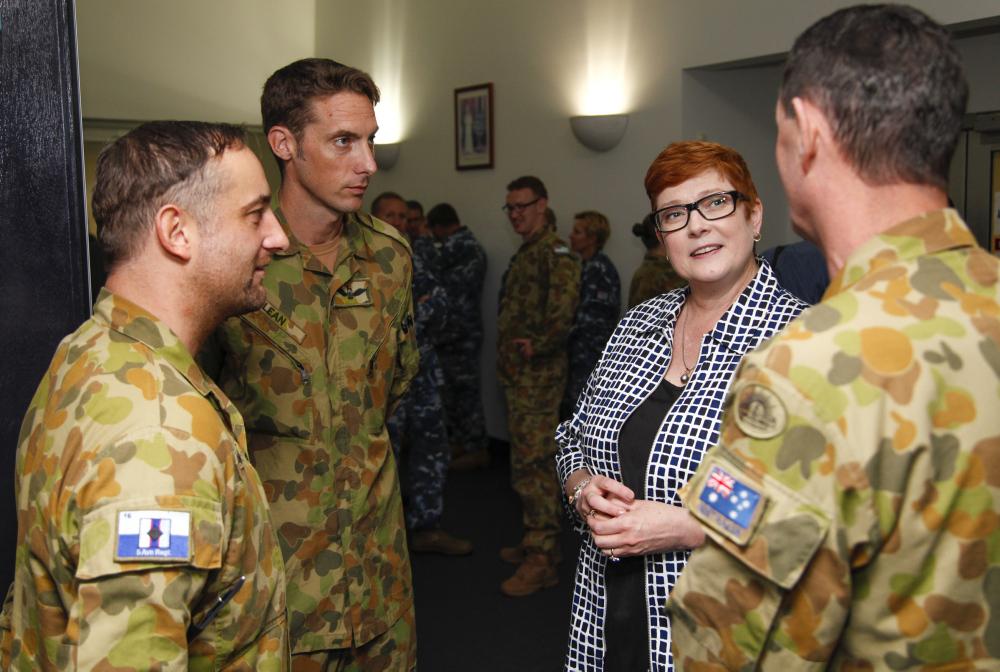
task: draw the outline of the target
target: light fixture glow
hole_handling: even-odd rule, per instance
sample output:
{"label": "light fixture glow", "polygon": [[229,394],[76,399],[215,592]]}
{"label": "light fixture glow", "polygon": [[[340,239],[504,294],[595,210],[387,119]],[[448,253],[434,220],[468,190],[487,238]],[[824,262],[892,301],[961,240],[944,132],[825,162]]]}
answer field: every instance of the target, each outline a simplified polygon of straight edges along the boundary
{"label": "light fixture glow", "polygon": [[380,91],[380,101],[375,110],[379,129],[375,140],[380,144],[396,144],[405,137],[405,122],[401,103],[403,99],[402,86],[402,56],[405,37],[403,28],[406,24],[406,3],[401,0],[381,0],[375,13],[378,29],[373,32],[372,46],[373,50],[373,64],[371,73]]}
{"label": "light fixture glow", "polygon": [[628,53],[630,37],[631,3],[608,3],[602,0],[586,0],[585,10],[586,30],[586,67],[583,80],[579,85],[575,103],[579,115],[604,115],[625,113],[629,108],[631,93],[627,77]]}

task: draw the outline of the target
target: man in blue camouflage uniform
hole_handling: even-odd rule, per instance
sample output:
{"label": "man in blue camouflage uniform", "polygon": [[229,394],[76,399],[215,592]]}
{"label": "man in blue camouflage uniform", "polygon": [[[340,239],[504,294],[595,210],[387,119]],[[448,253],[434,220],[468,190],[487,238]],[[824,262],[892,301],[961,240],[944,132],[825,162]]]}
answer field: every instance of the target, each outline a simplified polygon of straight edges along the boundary
{"label": "man in blue camouflage uniform", "polygon": [[450,304],[450,319],[442,333],[437,349],[444,373],[445,384],[441,389],[448,432],[453,452],[452,470],[463,470],[486,466],[490,464],[481,391],[480,355],[483,335],[481,309],[481,297],[487,263],[485,251],[470,230],[461,224],[455,209],[448,202],[435,205],[428,213],[427,223],[438,244],[440,255],[440,277],[448,295]]}
{"label": "man in blue camouflage uniform", "polygon": [[450,455],[440,390],[444,385],[444,378],[436,350],[436,345],[449,318],[450,306],[448,297],[437,276],[438,254],[432,239],[416,220],[411,228],[407,218],[408,204],[396,193],[386,192],[377,196],[372,205],[372,213],[409,237],[413,252],[413,290],[415,317],[420,359],[419,371],[410,388],[388,421],[388,429],[397,459],[402,463],[405,519],[410,535],[410,551],[464,556],[472,551],[471,543],[445,532],[440,526],[443,509],[443,493]]}
{"label": "man in blue camouflage uniform", "polygon": [[610,226],[606,217],[597,211],[585,211],[575,215],[573,228],[569,237],[570,248],[582,259],[581,280],[579,301],[569,339],[569,370],[566,388],[560,409],[560,420],[571,417],[577,399],[619,320],[621,301],[621,285],[619,275],[613,263],[602,250],[610,234]]}

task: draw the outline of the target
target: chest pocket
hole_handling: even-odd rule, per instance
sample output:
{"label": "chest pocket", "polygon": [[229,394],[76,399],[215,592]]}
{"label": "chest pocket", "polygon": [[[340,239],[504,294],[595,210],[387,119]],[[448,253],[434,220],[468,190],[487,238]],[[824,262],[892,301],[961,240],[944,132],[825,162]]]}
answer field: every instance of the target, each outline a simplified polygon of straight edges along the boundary
{"label": "chest pocket", "polygon": [[307,439],[312,436],[315,422],[315,403],[312,398],[314,363],[309,349],[302,346],[305,335],[298,326],[290,323],[284,329],[271,317],[262,310],[231,320],[230,325],[238,324],[239,334],[229,336],[238,338],[239,343],[227,349],[237,361],[227,361],[226,366],[234,369],[231,375],[224,376],[223,390],[238,406],[251,433]]}
{"label": "chest pocket", "polygon": [[[395,353],[397,314],[402,307],[394,311],[391,306],[376,301],[371,283],[367,278],[349,280],[334,293],[331,318],[333,322],[332,331],[335,339],[339,364],[346,370],[356,371],[364,369],[370,378],[379,371],[391,370]],[[410,323],[406,328],[413,328]]]}

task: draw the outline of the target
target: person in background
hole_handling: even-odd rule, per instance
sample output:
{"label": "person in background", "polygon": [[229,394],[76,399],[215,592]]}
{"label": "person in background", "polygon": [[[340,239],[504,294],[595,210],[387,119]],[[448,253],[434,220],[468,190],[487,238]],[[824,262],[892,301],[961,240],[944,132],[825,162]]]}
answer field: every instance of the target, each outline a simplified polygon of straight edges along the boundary
{"label": "person in background", "polygon": [[567,419],[571,414],[576,401],[619,319],[621,306],[621,287],[618,272],[611,260],[602,251],[611,233],[609,222],[603,214],[595,211],[584,211],[575,215],[573,228],[569,237],[570,248],[582,259],[581,281],[579,301],[569,339],[569,372],[566,388],[560,410],[560,419]]}
{"label": "person in background", "polygon": [[683,287],[686,283],[676,272],[667,257],[667,251],[660,241],[651,215],[647,215],[641,222],[633,225],[632,233],[643,242],[646,252],[642,261],[633,274],[630,284],[627,309],[630,309],[647,300],[679,287]]}
{"label": "person in background", "polygon": [[264,131],[282,174],[277,214],[291,242],[288,250],[276,256],[264,279],[267,301],[261,310],[225,322],[215,334],[215,348],[206,348],[206,361],[214,359],[220,385],[244,414],[252,456],[264,480],[286,564],[290,597],[288,607],[296,672],[335,669],[411,670],[416,664],[416,634],[411,571],[397,468],[385,423],[418,371],[419,357],[413,326],[411,249],[403,234],[361,211],[368,184],[377,167],[373,151],[379,90],[367,73],[328,59],[307,57],[276,70],[267,80],[260,96]]}
{"label": "person in background", "polygon": [[458,471],[488,466],[490,460],[481,390],[481,367],[480,358],[483,336],[481,301],[487,263],[485,251],[469,228],[461,224],[458,214],[449,203],[440,203],[431,208],[427,215],[427,223],[439,246],[440,279],[448,296],[451,308],[450,318],[441,335],[437,350],[444,374],[445,384],[440,388],[452,453],[451,469]]}
{"label": "person in background", "polygon": [[416,200],[408,200],[406,203],[406,215],[407,229],[410,230],[423,232],[427,222],[422,204]]}
{"label": "person in background", "polygon": [[690,549],[700,546],[705,534],[680,501],[679,491],[719,436],[723,399],[743,357],[795,318],[807,306],[779,286],[767,262],[755,257],[754,244],[760,237],[764,209],[746,164],[736,150],[711,142],[675,142],[663,150],[650,166],[644,180],[656,227],[678,274],[689,284],[649,300],[628,312],[611,337],[570,418],[559,426],[556,463],[569,510],[584,537],[578,560],[566,670],[594,672],[665,671],[672,669],[669,653],[671,626],[662,607],[682,570]]}
{"label": "person in background", "polygon": [[731,393],[720,440],[690,482],[684,498],[707,539],[695,552],[669,601],[676,661],[684,669],[1000,670],[1000,592],[1000,557],[993,550],[1000,534],[1000,261],[981,247],[958,213],[947,207],[949,165],[961,131],[969,88],[949,31],[918,10],[902,5],[864,5],[842,9],[819,20],[797,38],[788,56],[778,96],[776,158],[796,231],[820,246],[833,279],[822,300],[746,360]]}
{"label": "person in background", "polygon": [[512,486],[521,498],[523,514],[523,537],[518,545],[500,549],[501,559],[519,565],[515,573],[501,584],[503,594],[517,598],[557,584],[556,564],[559,560],[558,535],[560,526],[559,487],[552,471],[552,458],[556,448],[553,437],[558,421],[559,406],[565,390],[568,364],[567,343],[579,296],[580,262],[547,222],[548,193],[540,178],[525,175],[509,183],[503,208],[513,228],[523,241],[504,274],[499,297],[497,369],[507,402]]}
{"label": "person in background", "polygon": [[173,121],[145,123],[108,145],[98,157],[92,210],[110,270],[91,317],[59,346],[25,416],[17,448],[15,494],[18,510],[17,550],[14,577],[1,620],[0,668],[4,670],[149,669],[288,669],[290,661],[283,564],[264,489],[249,460],[241,413],[192,359],[204,339],[225,318],[259,308],[266,301],[261,282],[270,257],[289,243],[269,206],[270,192],[261,164],[246,144],[244,130],[231,125]]}
{"label": "person in background", "polygon": [[437,553],[447,555],[465,555],[472,552],[472,544],[442,529],[441,524],[444,508],[444,490],[450,457],[449,444],[440,392],[444,385],[444,377],[437,353],[438,344],[446,325],[452,318],[449,296],[435,273],[438,253],[429,235],[422,234],[420,221],[409,223],[407,202],[395,192],[384,192],[375,198],[371,207],[373,216],[393,226],[410,240],[413,251],[413,286],[415,325],[420,355],[420,369],[411,386],[388,420],[388,429],[397,458],[401,463],[404,509],[411,551],[418,553]]}
{"label": "person in background", "polygon": [[821,250],[814,244],[808,241],[800,241],[786,245],[780,245],[766,250],[761,254],[771,265],[780,283],[793,294],[809,304],[815,304],[820,301],[830,281],[826,263]]}

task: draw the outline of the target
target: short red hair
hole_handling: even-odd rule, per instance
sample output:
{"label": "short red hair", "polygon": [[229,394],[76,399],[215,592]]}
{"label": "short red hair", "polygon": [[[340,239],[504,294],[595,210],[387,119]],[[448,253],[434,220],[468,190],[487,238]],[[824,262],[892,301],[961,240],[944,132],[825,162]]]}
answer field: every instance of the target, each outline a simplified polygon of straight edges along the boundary
{"label": "short red hair", "polygon": [[751,209],[759,197],[748,168],[743,158],[736,150],[718,143],[703,141],[683,141],[671,143],[654,159],[647,172],[644,183],[645,189],[651,204],[651,208],[655,210],[655,199],[665,189],[679,185],[690,179],[709,171],[716,171],[731,183],[734,189],[748,197],[747,208]]}

